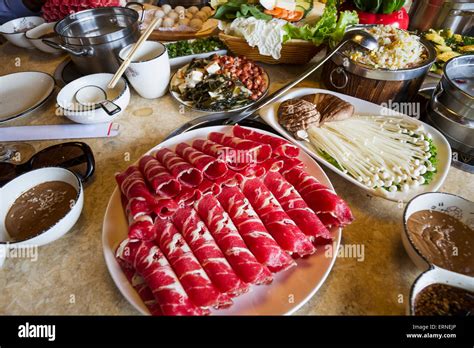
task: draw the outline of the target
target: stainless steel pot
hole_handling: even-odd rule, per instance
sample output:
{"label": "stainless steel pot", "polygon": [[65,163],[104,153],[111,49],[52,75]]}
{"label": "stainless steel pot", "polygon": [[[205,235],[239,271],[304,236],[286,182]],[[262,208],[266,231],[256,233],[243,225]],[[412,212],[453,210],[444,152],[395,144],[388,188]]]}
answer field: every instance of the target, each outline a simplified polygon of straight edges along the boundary
{"label": "stainless steel pot", "polygon": [[474,93],[472,93],[472,89],[474,77],[474,54],[470,54],[456,57],[448,61],[444,67],[444,73],[441,79],[433,93],[432,98],[428,107],[428,113],[433,123],[448,139],[453,147],[467,154],[474,155]]}
{"label": "stainless steel pot", "polygon": [[140,36],[138,12],[130,8],[124,7],[106,7],[102,8],[91,9],[72,14],[57,23],[55,27],[55,31],[59,36],[62,43],[58,44],[47,40],[43,41],[53,47],[59,47],[68,53],[80,72],[84,74],[88,74],[106,72],[113,73],[118,69],[119,65],[117,57],[118,52],[124,47],[135,42]]}
{"label": "stainless steel pot", "polygon": [[409,30],[416,30],[425,31],[430,28],[441,29],[451,29],[453,32],[466,35],[473,35],[474,17],[474,2],[471,0],[414,0],[409,12],[410,21]]}
{"label": "stainless steel pot", "polygon": [[448,61],[445,65],[443,75],[433,95],[431,103],[435,109],[440,104],[451,113],[456,115],[460,118],[474,119],[474,54],[469,54],[456,57]]}
{"label": "stainless steel pot", "polygon": [[[420,42],[424,46],[427,56],[423,63],[413,68],[395,70],[381,69],[376,69],[353,61],[341,51],[335,53],[331,59],[325,63],[322,73],[322,79],[325,85],[328,89],[372,102],[378,104],[385,104],[391,102],[409,102],[417,95],[420,87],[431,66],[436,61],[436,52],[433,46],[427,41],[420,37]],[[350,28],[349,30],[353,30],[363,28],[369,28],[373,25],[358,25]]]}

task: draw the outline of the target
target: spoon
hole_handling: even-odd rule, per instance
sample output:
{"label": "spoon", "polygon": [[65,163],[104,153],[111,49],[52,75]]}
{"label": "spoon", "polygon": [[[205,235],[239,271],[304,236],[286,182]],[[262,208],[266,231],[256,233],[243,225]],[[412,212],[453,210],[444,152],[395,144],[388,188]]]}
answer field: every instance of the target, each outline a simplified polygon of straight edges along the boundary
{"label": "spoon", "polygon": [[117,113],[121,111],[121,108],[116,104],[111,101],[107,100],[107,95],[105,91],[100,87],[92,85],[88,85],[81,88],[76,92],[75,97],[76,101],[80,104],[89,108],[98,104],[110,117]]}
{"label": "spoon", "polygon": [[290,89],[309,76],[319,68],[347,43],[352,42],[369,50],[374,50],[378,48],[378,42],[374,37],[365,30],[353,29],[346,32],[342,40],[327,56],[304,72],[295,80],[284,86],[270,95],[261,99],[260,101],[242,111],[230,112],[224,112],[212,114],[196,118],[169,134],[165,140],[201,125],[206,122],[229,118],[224,124],[234,124],[246,118],[262,108],[273,102],[288,91]]}

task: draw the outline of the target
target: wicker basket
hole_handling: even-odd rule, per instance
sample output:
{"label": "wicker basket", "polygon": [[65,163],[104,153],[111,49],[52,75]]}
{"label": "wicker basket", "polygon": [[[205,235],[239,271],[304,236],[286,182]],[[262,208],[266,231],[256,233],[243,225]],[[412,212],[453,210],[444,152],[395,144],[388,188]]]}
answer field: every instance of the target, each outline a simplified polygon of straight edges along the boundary
{"label": "wicker basket", "polygon": [[255,61],[270,64],[306,64],[324,47],[323,45],[317,46],[307,41],[299,40],[290,40],[282,45],[281,55],[280,59],[276,60],[270,56],[265,56],[260,54],[257,47],[250,47],[245,39],[233,36],[227,35],[223,33],[219,33],[220,40],[236,55],[241,56],[245,56]]}

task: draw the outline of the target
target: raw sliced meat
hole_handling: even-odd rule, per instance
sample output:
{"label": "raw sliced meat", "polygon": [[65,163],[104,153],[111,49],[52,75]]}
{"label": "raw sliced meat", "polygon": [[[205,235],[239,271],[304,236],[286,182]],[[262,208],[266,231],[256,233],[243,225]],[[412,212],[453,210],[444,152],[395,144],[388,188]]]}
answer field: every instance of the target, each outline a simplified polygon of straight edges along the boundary
{"label": "raw sliced meat", "polygon": [[176,180],[158,160],[154,157],[150,155],[145,155],[140,159],[139,164],[140,169],[151,186],[156,194],[166,197],[171,198],[177,196],[181,189],[181,186],[178,180]]}
{"label": "raw sliced meat", "polygon": [[179,207],[192,205],[196,199],[198,199],[201,195],[202,194],[200,190],[195,188],[186,188],[182,189],[180,194],[176,197],[175,196],[175,201]]}
{"label": "raw sliced meat", "polygon": [[183,186],[188,187],[196,187],[203,181],[203,176],[201,172],[183,159],[174,152],[167,148],[164,148],[156,152],[156,157],[167,169]]}
{"label": "raw sliced meat", "polygon": [[157,197],[151,193],[140,170],[135,166],[131,166],[124,172],[116,175],[117,182],[122,193],[126,198],[128,203],[125,210],[131,215],[133,220],[135,220],[144,215],[149,215],[153,212],[161,216],[167,216],[173,213],[177,208],[177,204],[172,199]]}
{"label": "raw sliced meat", "polygon": [[287,141],[281,138],[264,134],[257,131],[242,127],[236,124],[233,128],[233,135],[240,138],[254,141],[270,145],[272,149],[274,156],[281,156],[291,158],[299,156],[299,148]]}
{"label": "raw sliced meat", "polygon": [[151,241],[155,238],[154,223],[152,218],[147,215],[143,215],[145,216],[141,217],[136,221],[131,224],[129,228],[128,238],[133,239],[147,241]]}
{"label": "raw sliced meat", "polygon": [[175,152],[203,173],[205,177],[211,180],[214,180],[219,178],[226,174],[228,170],[226,163],[222,160],[208,155],[200,151],[185,143],[181,143],[177,145]]}
{"label": "raw sliced meat", "polygon": [[158,303],[155,299],[150,289],[143,278],[129,265],[120,259],[116,259],[126,277],[129,282],[138,294],[149,311],[152,316],[158,316],[162,315],[160,307]]}
{"label": "raw sliced meat", "polygon": [[231,147],[224,146],[220,144],[210,140],[201,139],[197,139],[192,142],[193,147],[200,151],[216,158],[218,158],[226,162],[229,169],[236,171],[241,171],[254,163],[252,156],[239,156],[239,152],[235,149]]}
{"label": "raw sliced meat", "polygon": [[272,280],[271,272],[265,266],[261,265],[247,247],[244,241],[229,216],[224,210],[213,194],[207,194],[202,196],[199,200],[195,202],[194,207],[207,226],[217,244],[238,276],[247,283],[258,284],[269,284]]}
{"label": "raw sliced meat", "polygon": [[140,241],[136,241],[125,239],[118,248],[115,256],[127,263],[132,267],[144,278],[146,282],[160,306],[161,311],[165,315],[202,315],[210,313],[198,307],[193,304],[184,290],[166,258],[156,245],[150,242]]}
{"label": "raw sliced meat", "polygon": [[283,251],[266,229],[259,217],[238,187],[224,185],[221,192],[217,198],[234,223],[243,239],[250,250],[254,254],[258,261],[269,268],[272,272],[276,272],[288,269],[296,264],[289,254]]}
{"label": "raw sliced meat", "polygon": [[278,172],[268,172],[264,178],[264,184],[269,189],[285,211],[301,230],[304,233],[316,244],[326,244],[331,242],[332,240],[331,234],[315,213],[311,210],[303,199],[293,186]]}
{"label": "raw sliced meat", "polygon": [[302,161],[295,157],[291,158],[286,158],[279,156],[280,157],[276,157],[276,159],[283,159],[283,166],[280,170],[280,171],[282,174],[294,168],[304,168],[304,164]]}
{"label": "raw sliced meat", "polygon": [[285,172],[284,176],[297,190],[311,209],[316,213],[325,226],[329,228],[333,226],[341,227],[351,223],[354,219],[354,218],[350,209],[346,202],[339,197],[334,191],[321,184],[318,180],[300,168],[294,168],[289,171]]}
{"label": "raw sliced meat", "polygon": [[239,150],[239,156],[250,157],[250,161],[256,161],[257,163],[261,163],[269,159],[272,154],[272,150],[270,145],[257,142],[250,140],[243,139],[236,137],[227,135],[223,133],[216,132],[212,132],[208,135],[208,139],[215,142],[225,146],[233,148]]}
{"label": "raw sliced meat", "polygon": [[296,225],[292,219],[287,215],[273,195],[265,186],[260,178],[244,178],[240,186],[242,191],[264,224],[266,228],[274,238],[283,250],[295,255],[302,256],[313,254],[315,252],[315,248],[311,242],[301,230]]}
{"label": "raw sliced meat", "polygon": [[137,166],[130,166],[127,170],[116,175],[116,180],[121,191],[128,203],[126,209],[133,217],[134,220],[140,216],[150,214],[153,210],[152,205],[154,201],[154,197],[152,196],[140,171]]}
{"label": "raw sliced meat", "polygon": [[194,304],[201,307],[213,307],[217,308],[230,306],[232,303],[231,299],[226,295],[221,293],[211,282],[207,274],[201,266],[184,239],[169,219],[156,218],[154,228],[156,236],[155,241],[162,251],[168,260],[176,274],[184,289]]}
{"label": "raw sliced meat", "polygon": [[212,281],[221,292],[236,296],[248,290],[248,285],[241,281],[229,264],[221,250],[219,248],[203,221],[199,219],[197,212],[192,208],[188,207],[184,207],[177,210],[171,219],[173,223],[183,236],[194,254]]}

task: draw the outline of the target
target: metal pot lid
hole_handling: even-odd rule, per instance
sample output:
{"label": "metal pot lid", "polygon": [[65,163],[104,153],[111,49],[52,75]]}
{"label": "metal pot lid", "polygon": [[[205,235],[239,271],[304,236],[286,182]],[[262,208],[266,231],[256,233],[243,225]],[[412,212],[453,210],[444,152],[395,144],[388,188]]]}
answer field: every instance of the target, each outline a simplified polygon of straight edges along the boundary
{"label": "metal pot lid", "polygon": [[[417,78],[427,73],[429,69],[436,59],[436,51],[432,44],[426,40],[420,37],[420,41],[426,50],[427,54],[427,58],[422,64],[412,68],[395,70],[383,69],[376,69],[353,61],[340,51],[333,55],[332,60],[334,63],[345,68],[345,70],[356,75],[370,79],[392,81],[402,81]],[[366,29],[374,25],[357,25],[350,28],[349,30]]]}
{"label": "metal pot lid", "polygon": [[139,17],[138,12],[130,8],[122,7],[106,7],[90,9],[71,14],[60,21],[55,26],[55,31],[65,43],[79,45],[89,45],[102,44],[121,39],[131,34],[136,30]]}

